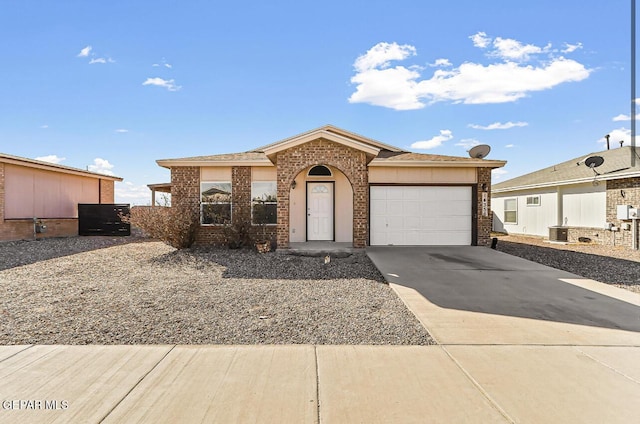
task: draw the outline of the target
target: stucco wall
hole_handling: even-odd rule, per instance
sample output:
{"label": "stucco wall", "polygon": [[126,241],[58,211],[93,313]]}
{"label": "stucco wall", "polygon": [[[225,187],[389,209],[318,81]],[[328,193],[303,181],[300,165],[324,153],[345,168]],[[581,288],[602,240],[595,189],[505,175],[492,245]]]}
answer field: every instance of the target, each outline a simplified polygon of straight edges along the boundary
{"label": "stucco wall", "polygon": [[[77,203],[100,203],[99,190],[99,182],[97,178],[84,177],[37,169],[9,164],[5,164],[5,185],[5,206],[4,219],[45,218],[77,218]],[[113,181],[104,181],[105,199],[110,195],[106,183],[111,183],[111,200],[113,196]]]}
{"label": "stucco wall", "polygon": [[343,173],[334,167],[328,166],[332,173],[331,177],[326,176],[316,177],[307,175],[310,167],[306,168],[295,177],[296,185],[295,189],[290,190],[290,242],[302,242],[306,241],[306,225],[307,221],[306,200],[306,181],[333,181],[335,193],[335,242],[352,242],[353,238],[353,192],[350,183]]}
{"label": "stucco wall", "polygon": [[472,184],[477,182],[477,175],[476,168],[453,168],[445,167],[441,168],[433,167],[393,167],[369,166],[369,183],[407,184],[411,183],[426,184],[455,184],[468,183]]}
{"label": "stucco wall", "polygon": [[[3,163],[0,163],[0,240],[15,240],[51,237],[78,236],[77,203],[114,203],[114,181],[73,175]],[[34,234],[33,216],[39,218],[46,227],[46,232]]]}

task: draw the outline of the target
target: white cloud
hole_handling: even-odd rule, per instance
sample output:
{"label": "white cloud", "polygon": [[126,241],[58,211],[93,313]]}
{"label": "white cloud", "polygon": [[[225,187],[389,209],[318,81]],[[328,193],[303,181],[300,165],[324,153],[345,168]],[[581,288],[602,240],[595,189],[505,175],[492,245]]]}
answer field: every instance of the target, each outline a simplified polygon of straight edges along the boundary
{"label": "white cloud", "polygon": [[449,60],[444,58],[439,58],[441,59],[436,59],[434,63],[433,64],[429,64],[430,67],[448,67],[452,66],[452,64]]}
{"label": "white cloud", "polygon": [[463,139],[454,145],[459,146],[460,146],[468,150],[482,143],[475,139]]}
{"label": "white cloud", "polygon": [[630,115],[619,114],[619,115],[613,118],[612,120],[615,121],[630,121],[631,119]]}
{"label": "white cloud", "polygon": [[499,37],[497,37],[492,44],[496,49],[489,54],[506,60],[525,61],[530,60],[530,56],[534,54],[539,54],[550,49],[550,45],[543,48],[530,44],[523,44],[516,40],[512,39],[506,39]]}
{"label": "white cloud", "polygon": [[118,133],[127,133],[130,131],[127,129],[116,129],[115,132]]}
{"label": "white cloud", "polygon": [[411,144],[411,148],[418,149],[432,149],[440,146],[444,142],[453,138],[452,131],[450,130],[440,130],[440,134],[428,140],[420,141],[415,142]]}
{"label": "white cloud", "polygon": [[529,124],[526,122],[512,122],[510,121],[505,123],[496,122],[486,126],[475,124],[469,124],[469,127],[476,129],[487,130],[505,129],[509,129],[515,127],[523,127]]}
{"label": "white cloud", "polygon": [[582,43],[578,42],[577,44],[564,43],[565,48],[562,51],[562,53],[570,53],[575,52],[573,51],[583,48]]}
{"label": "white cloud", "polygon": [[56,155],[45,155],[47,156],[42,156],[34,158],[37,160],[56,164],[60,164],[62,162],[67,159],[64,157],[59,157]]}
{"label": "white cloud", "polygon": [[116,61],[111,58],[105,58],[99,57],[101,58],[92,58],[89,62],[89,64],[97,64],[116,63],[114,62]]}
{"label": "white cloud", "polygon": [[107,175],[113,175],[115,174],[111,171],[114,167],[108,160],[100,158],[94,158],[94,164],[87,167],[89,171]]}
{"label": "white cloud", "polygon": [[92,49],[92,46],[88,45],[82,49],[81,50],[77,55],[77,57],[88,57]]}
{"label": "white cloud", "polygon": [[[392,67],[390,62],[405,60],[417,54],[414,46],[392,43],[379,43],[354,61],[355,74],[350,81],[356,85],[355,91],[349,98],[349,103],[366,103],[398,110],[409,110],[418,109],[437,102],[447,102],[471,104],[503,103],[516,101],[533,92],[547,90],[563,83],[580,81],[588,78],[591,71],[579,62],[562,57],[550,57],[535,64],[525,65],[509,60],[509,57],[524,59],[535,52],[548,52],[549,46],[541,48],[511,40],[499,38],[498,48],[490,53],[490,57],[499,57],[502,61],[485,65],[480,63],[464,62],[460,66],[447,69],[437,68],[429,79],[421,79],[420,68],[399,65]],[[491,41],[483,32],[471,37],[475,46],[483,46]]]}
{"label": "white cloud", "polygon": [[488,47],[491,42],[491,38],[487,37],[487,34],[484,32],[479,32],[469,37],[472,41],[475,47],[481,48],[483,49],[487,47]]}
{"label": "white cloud", "polygon": [[[619,147],[619,142],[624,140],[624,145],[629,146],[631,139],[631,130],[623,127],[622,128],[614,129],[609,132],[610,138],[610,147],[613,148]],[[605,136],[596,141],[599,143],[606,143]]]}
{"label": "white cloud", "polygon": [[46,124],[42,125],[39,127],[42,129],[47,129],[50,127]]}
{"label": "white cloud", "polygon": [[492,169],[492,175],[493,179],[497,180],[501,179],[504,175],[508,173],[508,171],[507,171],[502,168],[494,168],[496,169]]}
{"label": "white cloud", "polygon": [[516,145],[512,144],[509,144],[505,145],[505,148],[512,148]]}
{"label": "white cloud", "polygon": [[117,203],[129,203],[133,205],[151,205],[151,192],[146,185],[138,185],[129,181],[115,182],[115,198]]}
{"label": "white cloud", "polygon": [[182,87],[176,85],[174,79],[167,80],[157,77],[154,78],[148,78],[141,84],[145,86],[150,85],[157,86],[165,88],[169,91],[179,91]]}
{"label": "white cloud", "polygon": [[163,58],[161,63],[156,63],[152,64],[152,67],[164,67],[170,69],[172,68],[172,65],[166,62],[165,58]]}
{"label": "white cloud", "polygon": [[396,43],[390,43],[382,42],[377,44],[365,53],[356,59],[354,66],[358,72],[363,72],[378,69],[385,69],[389,67],[390,61],[396,60],[403,60],[411,56],[416,56],[416,51],[415,47],[408,45],[399,45]]}

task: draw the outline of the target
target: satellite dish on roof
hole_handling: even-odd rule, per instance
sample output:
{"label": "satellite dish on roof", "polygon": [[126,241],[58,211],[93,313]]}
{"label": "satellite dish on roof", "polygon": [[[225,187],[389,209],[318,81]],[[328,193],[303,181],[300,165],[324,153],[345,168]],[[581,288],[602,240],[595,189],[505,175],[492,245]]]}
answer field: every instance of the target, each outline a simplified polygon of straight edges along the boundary
{"label": "satellite dish on roof", "polygon": [[586,158],[584,162],[586,166],[592,169],[601,166],[604,162],[604,158],[600,156],[591,156],[587,158]]}
{"label": "satellite dish on roof", "polygon": [[474,147],[468,151],[468,153],[471,158],[482,159],[486,157],[489,153],[491,149],[489,145],[483,144]]}

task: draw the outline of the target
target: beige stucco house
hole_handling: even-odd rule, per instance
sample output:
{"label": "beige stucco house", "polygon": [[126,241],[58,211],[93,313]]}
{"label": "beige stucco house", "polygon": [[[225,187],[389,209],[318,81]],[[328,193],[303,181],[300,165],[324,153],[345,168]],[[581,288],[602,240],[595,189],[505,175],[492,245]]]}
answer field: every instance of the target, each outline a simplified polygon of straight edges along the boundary
{"label": "beige stucco house", "polygon": [[225,221],[251,220],[255,230],[257,207],[266,212],[269,233],[276,238],[278,248],[289,248],[291,243],[319,240],[349,243],[355,248],[370,245],[484,245],[488,244],[491,227],[490,197],[491,169],[504,166],[504,161],[488,160],[414,153],[328,125],[247,152],[160,160],[158,164],[171,170],[171,196],[173,205],[180,205],[199,210],[200,224],[196,238],[198,244],[221,243],[224,239],[221,223]]}
{"label": "beige stucco house", "polygon": [[[78,234],[78,203],[114,203],[114,182],[123,180],[118,177],[100,174],[66,166],[0,153],[0,240],[9,240],[30,239],[36,237],[50,237],[73,236]],[[34,218],[46,226],[46,232],[34,234]]]}

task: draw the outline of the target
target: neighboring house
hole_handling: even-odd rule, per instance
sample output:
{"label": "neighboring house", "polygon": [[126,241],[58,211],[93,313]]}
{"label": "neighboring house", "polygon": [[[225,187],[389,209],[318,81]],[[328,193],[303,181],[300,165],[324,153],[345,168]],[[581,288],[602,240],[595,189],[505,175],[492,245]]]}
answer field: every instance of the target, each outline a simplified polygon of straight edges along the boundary
{"label": "neighboring house", "polygon": [[[199,212],[201,222],[196,237],[197,244],[218,244],[224,241],[223,222],[252,222],[254,233],[258,223],[252,214],[257,204],[267,209],[268,224],[267,229],[271,237],[276,238],[278,248],[289,248],[291,243],[319,240],[351,243],[355,248],[370,245],[486,245],[489,241],[491,226],[490,203],[491,169],[504,166],[505,162],[467,158],[413,153],[329,125],[247,152],[183,158],[157,160],[158,165],[171,169],[171,200],[173,206],[182,205]],[[161,183],[150,188],[167,189]]]}
{"label": "neighboring house", "polygon": [[0,240],[14,240],[34,238],[34,217],[47,226],[45,233],[37,234],[38,237],[74,236],[78,234],[78,203],[114,203],[114,181],[122,181],[120,177],[109,176],[74,168],[0,153]]}
{"label": "neighboring house", "polygon": [[[556,165],[494,185],[492,197],[492,207],[494,214],[494,231],[549,237],[550,227],[559,226],[566,230],[568,241],[577,242],[579,238],[588,239],[601,244],[633,247],[634,240],[638,230],[637,220],[618,219],[618,206],[640,208],[640,158],[635,148],[628,146],[584,155]],[[601,156],[604,160],[602,165],[592,169],[585,165],[585,159],[592,156]]]}

